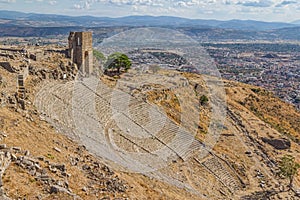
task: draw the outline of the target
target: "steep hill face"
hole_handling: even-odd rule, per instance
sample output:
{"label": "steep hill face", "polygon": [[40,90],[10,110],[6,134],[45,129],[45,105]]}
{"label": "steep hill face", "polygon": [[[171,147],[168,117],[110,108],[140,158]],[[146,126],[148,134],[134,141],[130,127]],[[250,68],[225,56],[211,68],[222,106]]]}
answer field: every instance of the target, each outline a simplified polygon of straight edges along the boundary
{"label": "steep hill face", "polygon": [[[16,199],[142,199],[267,199],[278,199],[282,198],[297,199],[296,194],[287,190],[288,181],[277,176],[278,162],[283,155],[289,154],[295,156],[299,162],[299,126],[300,114],[290,105],[283,102],[264,89],[240,83],[223,80],[223,88],[226,94],[224,123],[218,122],[211,124],[214,116],[214,105],[221,103],[212,98],[207,82],[214,81],[213,77],[162,70],[155,73],[138,74],[133,70],[116,80],[105,76],[76,78],[71,75],[77,72],[64,59],[60,51],[52,52],[50,63],[45,58],[43,65],[31,70],[25,83],[26,89],[26,110],[22,110],[13,99],[17,87],[15,79],[19,71],[11,72],[1,67],[1,90],[0,129],[1,136],[0,154],[2,171],[2,191],[7,198]],[[13,66],[18,69],[18,59],[24,59],[15,55]],[[219,125],[218,134],[212,135],[211,129]],[[295,189],[300,187],[300,175],[295,180]],[[62,78],[64,73],[68,73],[67,79]],[[11,62],[11,58],[6,57],[4,61]],[[209,149],[210,145],[213,141],[217,142]]]}

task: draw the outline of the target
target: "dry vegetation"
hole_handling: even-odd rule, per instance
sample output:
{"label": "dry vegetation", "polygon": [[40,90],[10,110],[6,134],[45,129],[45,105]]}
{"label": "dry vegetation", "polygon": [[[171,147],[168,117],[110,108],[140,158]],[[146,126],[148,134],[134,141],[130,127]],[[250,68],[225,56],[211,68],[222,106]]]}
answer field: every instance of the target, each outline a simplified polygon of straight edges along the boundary
{"label": "dry vegetation", "polygon": [[[197,195],[186,189],[180,189],[175,186],[141,174],[129,173],[120,171],[111,163],[93,155],[76,141],[71,140],[48,123],[32,104],[36,93],[40,88],[40,84],[49,81],[63,83],[68,80],[44,80],[40,74],[31,74],[27,80],[27,106],[26,111],[21,110],[16,104],[6,104],[0,108],[0,132],[1,144],[7,144],[6,150],[11,152],[20,159],[26,157],[36,160],[41,169],[38,173],[46,173],[51,179],[50,183],[42,181],[34,174],[16,160],[12,161],[2,178],[5,192],[11,199],[73,199],[77,197],[84,199],[99,199],[107,197],[109,199],[260,199],[257,197],[276,193],[270,199],[297,199],[293,193],[284,191],[288,181],[275,176],[277,168],[268,166],[271,162],[275,164],[283,155],[290,154],[296,157],[299,162],[300,114],[292,106],[281,101],[265,90],[248,85],[229,81],[225,81],[225,88],[227,95],[228,115],[222,132],[214,149],[214,155],[220,157],[219,161],[234,173],[233,175],[240,178],[245,187],[233,193],[213,174],[205,166],[190,158],[187,163],[175,162],[170,164],[169,168],[179,174],[203,196]],[[201,104],[200,97],[207,94],[207,89],[204,81],[200,75],[181,73],[189,82],[187,89],[193,92],[194,98],[182,88],[171,90],[164,89],[162,85],[154,84],[146,86],[156,90],[144,92],[142,88],[135,91],[134,95],[141,95],[148,101],[159,106],[168,116],[172,120],[180,124],[180,117],[183,110],[181,103],[178,98],[178,92],[181,98],[185,100],[191,112],[199,110],[199,122],[196,131],[196,136],[200,141],[204,141],[208,134],[208,130],[211,114],[211,108],[209,104]],[[10,96],[14,96],[16,88],[16,75],[0,67],[0,73],[5,83],[0,86],[0,90]],[[284,150],[279,150],[264,142],[261,138],[281,139],[286,137],[291,138],[291,147]],[[52,52],[50,60],[46,61],[45,68],[51,70],[59,69],[61,61],[67,62],[60,53]],[[51,192],[51,185],[60,185],[68,189],[67,192]],[[65,176],[58,170],[51,169],[53,164],[65,164]],[[106,77],[101,77],[102,81],[112,87],[116,86],[116,80]],[[295,180],[295,187],[300,188],[300,175]],[[204,163],[213,156],[209,155],[200,162]],[[11,147],[21,147],[19,151],[10,150]]]}

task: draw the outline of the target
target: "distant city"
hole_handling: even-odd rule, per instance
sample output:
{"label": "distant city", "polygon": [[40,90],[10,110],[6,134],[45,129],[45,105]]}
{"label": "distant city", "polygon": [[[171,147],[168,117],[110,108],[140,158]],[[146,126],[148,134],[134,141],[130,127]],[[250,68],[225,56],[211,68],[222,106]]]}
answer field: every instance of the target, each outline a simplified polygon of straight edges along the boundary
{"label": "distant city", "polygon": [[239,43],[224,43],[222,44],[205,44],[206,47],[210,54],[215,60],[220,71],[225,79],[240,81],[248,84],[260,86],[274,92],[279,97],[287,102],[294,104],[300,110],[300,46],[293,44],[282,44],[270,43],[266,44],[254,43],[243,44]]}
{"label": "distant city", "polygon": [[[227,42],[225,43],[206,43],[202,44],[205,48],[210,56],[215,60],[216,65],[224,79],[232,80],[241,82],[262,87],[273,92],[277,96],[288,103],[293,104],[300,110],[300,45],[288,43],[241,43]],[[173,53],[156,50],[142,50],[138,51],[130,52],[130,57],[133,61],[136,67],[158,66],[165,69],[174,69],[186,72],[199,73],[199,72],[195,66],[190,66],[185,59]]]}

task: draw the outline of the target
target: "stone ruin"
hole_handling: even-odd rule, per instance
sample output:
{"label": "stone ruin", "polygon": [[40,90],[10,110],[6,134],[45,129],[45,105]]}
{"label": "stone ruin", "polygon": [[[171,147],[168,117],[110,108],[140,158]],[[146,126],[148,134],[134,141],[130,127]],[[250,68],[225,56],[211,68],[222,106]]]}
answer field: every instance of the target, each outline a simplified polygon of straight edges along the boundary
{"label": "stone ruin", "polygon": [[16,71],[16,69],[10,64],[12,63],[5,61],[7,62],[0,62],[0,67],[1,67],[8,71],[8,72],[15,73]]}
{"label": "stone ruin", "polygon": [[25,109],[25,100],[26,96],[25,81],[29,74],[29,68],[27,65],[22,71],[22,72],[18,74],[17,79],[17,87],[18,85],[17,95],[18,101],[22,109]]}
{"label": "stone ruin", "polygon": [[88,75],[92,73],[93,69],[93,55],[92,36],[92,32],[70,32],[69,39],[68,37],[69,44],[68,55],[75,64],[77,64],[79,71],[83,73],[84,75]]}
{"label": "stone ruin", "polygon": [[43,59],[44,53],[40,51],[41,52],[37,52],[33,54],[31,54],[30,53],[29,58],[35,61],[41,61]]}

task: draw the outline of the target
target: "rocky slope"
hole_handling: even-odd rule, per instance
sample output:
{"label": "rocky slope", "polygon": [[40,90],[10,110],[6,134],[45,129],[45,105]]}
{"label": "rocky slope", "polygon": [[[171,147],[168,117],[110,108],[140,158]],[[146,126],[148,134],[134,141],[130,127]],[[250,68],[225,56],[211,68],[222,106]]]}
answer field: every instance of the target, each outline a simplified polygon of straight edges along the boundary
{"label": "rocky slope", "polygon": [[[0,61],[13,63],[14,72],[0,66],[1,81],[0,136],[0,155],[2,179],[1,192],[3,198],[18,199],[267,199],[297,199],[296,194],[287,190],[288,181],[277,176],[278,162],[282,156],[289,154],[295,156],[299,162],[299,130],[300,114],[291,106],[274,97],[272,93],[253,86],[225,80],[223,89],[226,93],[226,117],[212,150],[208,148],[210,133],[210,123],[213,116],[213,106],[219,104],[210,98],[206,81],[213,78],[199,75],[169,71],[160,71],[155,74],[148,73],[133,77],[134,72],[130,72],[117,80],[107,77],[85,78],[75,81],[76,67],[69,64],[62,51],[44,51],[46,56],[37,61],[31,59],[34,67],[29,69],[29,75],[25,82],[26,90],[26,110],[20,109],[16,97],[16,77],[26,56],[14,53],[12,58],[8,56],[2,56]],[[186,152],[179,152],[186,144],[180,143],[181,147],[172,146],[172,138],[176,138],[176,127],[182,127],[194,134],[192,142]],[[124,99],[131,98],[127,105],[131,108],[129,114],[125,115],[121,107],[113,111],[111,103],[118,100],[119,94]],[[160,125],[152,116],[165,120],[164,125],[154,135],[147,123]],[[103,131],[103,140],[99,141],[93,132],[99,130],[94,126],[94,122],[105,124]],[[130,124],[132,128],[123,129],[118,126],[125,118],[115,118],[114,114],[127,116],[126,124]],[[132,157],[127,157],[132,163],[124,161],[117,162],[112,158],[125,156],[121,152],[129,152]],[[150,165],[153,170],[136,172],[140,163],[136,160]],[[152,135],[140,140],[134,133],[145,132]],[[295,180],[295,189],[300,188],[300,175]],[[168,159],[161,163],[156,157],[162,158],[164,153]],[[200,101],[203,95],[208,97],[208,102]],[[147,78],[152,81],[138,84]],[[156,150],[166,147],[170,149],[163,151]],[[153,159],[150,163],[142,157]],[[119,150],[109,152],[110,148]],[[152,109],[150,115],[147,109]],[[134,82],[134,86],[127,84]]]}

